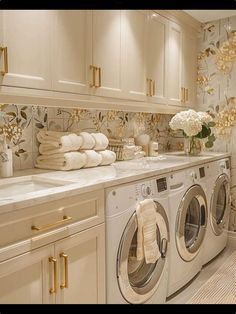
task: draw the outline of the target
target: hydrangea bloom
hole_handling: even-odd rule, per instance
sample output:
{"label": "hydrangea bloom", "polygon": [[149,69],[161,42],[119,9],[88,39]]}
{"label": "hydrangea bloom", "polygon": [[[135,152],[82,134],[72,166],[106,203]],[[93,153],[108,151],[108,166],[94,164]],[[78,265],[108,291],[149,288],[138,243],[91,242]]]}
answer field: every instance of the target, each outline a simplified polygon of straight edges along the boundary
{"label": "hydrangea bloom", "polygon": [[204,123],[208,124],[208,123],[213,121],[213,119],[208,113],[204,112],[199,112],[197,113],[202,123]]}
{"label": "hydrangea bloom", "polygon": [[175,130],[182,129],[188,137],[189,136],[194,136],[198,134],[202,129],[202,122],[200,117],[197,112],[191,109],[189,110],[180,112],[175,115],[171,120],[169,124],[172,129]]}

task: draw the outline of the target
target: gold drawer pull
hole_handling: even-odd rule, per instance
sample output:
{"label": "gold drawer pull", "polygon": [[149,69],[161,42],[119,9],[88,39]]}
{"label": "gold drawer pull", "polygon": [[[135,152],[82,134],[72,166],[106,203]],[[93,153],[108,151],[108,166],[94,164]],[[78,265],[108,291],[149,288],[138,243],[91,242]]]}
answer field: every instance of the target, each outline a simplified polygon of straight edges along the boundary
{"label": "gold drawer pull", "polygon": [[53,223],[40,226],[34,226],[36,225],[31,226],[31,229],[36,231],[40,231],[49,229],[55,226],[57,226],[65,223],[73,219],[71,218],[73,217],[67,216],[63,216],[63,219]]}
{"label": "gold drawer pull", "polygon": [[61,289],[68,288],[69,284],[68,283],[68,255],[66,255],[63,251],[59,256],[64,259],[64,284],[63,282],[60,286]]}
{"label": "gold drawer pull", "polygon": [[2,71],[0,72],[3,77],[7,72],[8,74],[8,54],[7,47],[0,47],[0,51],[3,53],[4,61],[4,70],[0,70]]}
{"label": "gold drawer pull", "polygon": [[97,84],[95,79],[95,83],[94,86],[98,88],[99,87],[101,87],[101,67],[95,67],[95,71],[96,75],[98,70],[98,84]]}
{"label": "gold drawer pull", "polygon": [[49,258],[49,262],[52,263],[53,263],[54,276],[53,280],[54,284],[53,288],[50,288],[49,293],[50,291],[50,294],[56,293],[57,291],[57,262],[56,258],[50,257]]}

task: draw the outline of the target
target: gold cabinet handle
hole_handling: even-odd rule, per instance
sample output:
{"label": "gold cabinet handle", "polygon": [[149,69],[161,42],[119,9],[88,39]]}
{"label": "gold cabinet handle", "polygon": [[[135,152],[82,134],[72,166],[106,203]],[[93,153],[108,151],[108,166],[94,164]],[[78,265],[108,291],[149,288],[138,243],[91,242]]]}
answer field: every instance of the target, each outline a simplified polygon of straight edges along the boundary
{"label": "gold cabinet handle", "polygon": [[152,96],[152,80],[148,78],[146,79],[147,81],[147,94],[145,95],[149,96]]}
{"label": "gold cabinet handle", "polygon": [[98,68],[99,74],[99,87],[101,87],[101,67]]}
{"label": "gold cabinet handle", "polygon": [[53,281],[54,285],[53,283],[53,288],[50,288],[49,293],[50,291],[50,294],[56,293],[57,291],[57,262],[56,258],[52,257],[49,257],[49,262],[52,263],[53,263],[53,268],[54,272],[53,270],[54,275]]}
{"label": "gold cabinet handle", "polygon": [[185,89],[185,101],[188,101],[188,89]]}
{"label": "gold cabinet handle", "polygon": [[50,224],[40,225],[42,226],[37,226],[35,225],[31,226],[31,229],[37,231],[41,231],[46,230],[59,225],[66,223],[71,220],[72,220],[72,217],[68,216],[63,216],[63,219]]}
{"label": "gold cabinet handle", "polygon": [[8,52],[7,47],[0,47],[0,51],[3,53],[4,63],[4,69],[0,72],[3,77],[7,72],[8,74]]}
{"label": "gold cabinet handle", "polygon": [[96,83],[96,79],[95,81],[95,85],[94,86],[98,88],[99,87],[101,87],[101,67],[95,67],[95,73],[99,72],[98,73],[98,84]]}
{"label": "gold cabinet handle", "polygon": [[66,255],[63,251],[59,256],[64,259],[64,284],[63,282],[60,286],[61,289],[68,288],[69,285],[68,280],[68,255]]}
{"label": "gold cabinet handle", "polygon": [[152,87],[152,96],[154,96],[156,92],[156,84],[155,80],[151,81],[153,82]]}
{"label": "gold cabinet handle", "polygon": [[181,89],[181,102],[185,102],[185,90],[182,86]]}
{"label": "gold cabinet handle", "polygon": [[96,71],[96,67],[92,65],[90,65],[90,70],[92,70],[92,84],[91,82],[89,86],[91,87],[95,87],[95,79]]}

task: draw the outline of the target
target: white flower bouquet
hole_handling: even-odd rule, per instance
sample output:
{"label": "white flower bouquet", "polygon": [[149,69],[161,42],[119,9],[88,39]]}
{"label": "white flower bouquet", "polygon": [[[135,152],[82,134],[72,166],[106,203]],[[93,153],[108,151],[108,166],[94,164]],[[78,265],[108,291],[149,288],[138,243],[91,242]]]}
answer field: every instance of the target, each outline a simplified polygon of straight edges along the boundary
{"label": "white flower bouquet", "polygon": [[[205,143],[205,147],[209,148],[213,147],[214,142],[216,138],[214,134],[212,134],[211,127],[215,126],[213,119],[208,113],[204,112],[197,112],[191,109],[189,110],[180,112],[175,115],[171,120],[169,124],[172,130],[182,130],[185,137],[190,137],[193,145],[196,139],[202,139],[207,138],[207,141]],[[191,149],[191,142],[190,144],[190,151]]]}

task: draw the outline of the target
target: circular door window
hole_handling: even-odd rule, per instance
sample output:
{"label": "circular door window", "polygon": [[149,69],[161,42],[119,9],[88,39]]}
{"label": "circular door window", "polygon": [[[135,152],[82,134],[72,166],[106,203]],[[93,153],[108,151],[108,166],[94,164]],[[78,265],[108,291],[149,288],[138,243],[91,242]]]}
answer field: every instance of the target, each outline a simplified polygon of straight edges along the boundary
{"label": "circular door window", "polygon": [[223,231],[229,217],[230,205],[230,193],[229,180],[227,175],[226,174],[222,174],[217,178],[213,192],[211,203],[210,218],[211,224],[213,231],[216,235],[220,235]]}
{"label": "circular door window", "polygon": [[206,197],[204,191],[199,185],[195,185],[188,189],[188,190],[183,197],[177,214],[176,229],[176,243],[179,254],[184,261],[190,261],[195,258],[199,251],[205,235],[206,228],[207,210],[207,206]]}
{"label": "circular door window", "polygon": [[168,233],[168,222],[167,217],[163,208],[158,202],[157,205],[157,210],[163,218],[164,222],[161,227],[157,225],[157,243],[161,253],[161,257],[154,263],[146,264],[145,259],[138,261],[136,257],[137,243],[137,229],[138,227],[136,213],[132,215],[123,233],[118,252],[117,265],[117,277],[121,293],[128,303],[144,303],[153,295],[158,288],[161,276],[162,276],[165,264],[165,254],[167,249]]}

